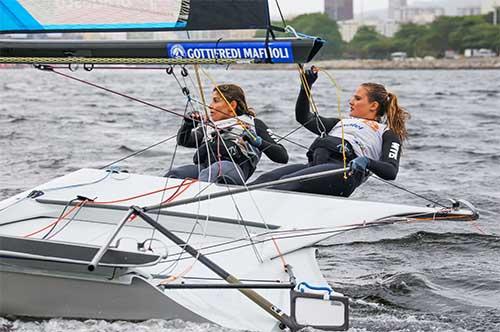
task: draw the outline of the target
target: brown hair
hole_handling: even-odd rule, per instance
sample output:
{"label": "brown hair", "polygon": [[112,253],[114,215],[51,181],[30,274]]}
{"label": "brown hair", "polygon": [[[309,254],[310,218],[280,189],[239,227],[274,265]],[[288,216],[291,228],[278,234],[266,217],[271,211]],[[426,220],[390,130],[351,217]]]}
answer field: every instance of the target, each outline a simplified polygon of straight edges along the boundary
{"label": "brown hair", "polygon": [[238,116],[246,114],[251,116],[255,118],[256,114],[255,111],[251,108],[248,107],[243,89],[237,85],[233,84],[222,84],[217,86],[212,90],[215,92],[222,93],[227,101],[230,103],[233,101],[237,101],[237,106],[235,110],[234,110]]}
{"label": "brown hair", "polygon": [[364,83],[360,85],[368,90],[368,97],[371,102],[375,101],[379,103],[379,108],[377,114],[378,119],[386,118],[388,127],[400,138],[401,142],[405,141],[409,135],[406,127],[406,123],[410,116],[408,112],[398,104],[398,99],[396,95],[387,91],[383,85],[376,83]]}

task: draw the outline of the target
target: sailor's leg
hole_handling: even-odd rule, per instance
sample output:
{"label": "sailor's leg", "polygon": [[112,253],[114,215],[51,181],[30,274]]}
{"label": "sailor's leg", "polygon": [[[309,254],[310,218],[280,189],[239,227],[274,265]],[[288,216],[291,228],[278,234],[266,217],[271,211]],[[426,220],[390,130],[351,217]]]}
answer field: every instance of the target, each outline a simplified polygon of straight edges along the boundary
{"label": "sailor's leg", "polygon": [[[273,187],[275,189],[294,191],[310,193],[348,197],[361,182],[359,181],[357,175],[350,176],[346,179],[344,179],[344,174],[337,174],[331,176],[308,180],[299,182],[300,181]],[[337,163],[330,163],[313,166],[307,168],[285,176],[282,178],[288,178],[316,173],[331,170],[342,168],[344,163],[339,162]]]}
{"label": "sailor's leg", "polygon": [[200,172],[199,180],[206,182],[213,182],[227,184],[243,185],[245,180],[246,176],[239,166],[229,161],[223,160],[218,162],[214,163],[209,167],[204,169]]}
{"label": "sailor's leg", "polygon": [[326,148],[320,147],[317,148],[313,150],[313,159],[311,163],[313,165],[317,165],[329,163],[331,159],[331,151]]}
{"label": "sailor's leg", "polygon": [[199,166],[197,165],[184,165],[172,169],[168,172],[166,173],[164,177],[178,178],[182,179],[187,178],[198,179],[198,172]]}
{"label": "sailor's leg", "polygon": [[275,169],[271,171],[261,174],[257,179],[249,184],[249,185],[265,183],[268,182],[278,180],[285,176],[307,168],[307,164],[291,164],[293,165],[289,165]]}

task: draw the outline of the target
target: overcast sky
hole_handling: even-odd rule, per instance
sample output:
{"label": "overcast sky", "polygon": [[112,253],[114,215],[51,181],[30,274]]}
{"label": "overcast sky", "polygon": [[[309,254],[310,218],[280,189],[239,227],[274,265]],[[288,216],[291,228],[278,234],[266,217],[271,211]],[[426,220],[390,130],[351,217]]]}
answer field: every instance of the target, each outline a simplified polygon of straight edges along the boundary
{"label": "overcast sky", "polygon": [[[312,12],[322,12],[324,5],[324,0],[279,0],[278,2],[285,16],[297,15],[298,14]],[[380,9],[384,9],[388,7],[388,0],[354,0],[354,9],[356,13],[360,13],[362,9],[366,11]],[[274,18],[277,12],[275,4],[275,0],[269,0],[271,8],[271,13]],[[410,0],[409,3],[415,2]]]}

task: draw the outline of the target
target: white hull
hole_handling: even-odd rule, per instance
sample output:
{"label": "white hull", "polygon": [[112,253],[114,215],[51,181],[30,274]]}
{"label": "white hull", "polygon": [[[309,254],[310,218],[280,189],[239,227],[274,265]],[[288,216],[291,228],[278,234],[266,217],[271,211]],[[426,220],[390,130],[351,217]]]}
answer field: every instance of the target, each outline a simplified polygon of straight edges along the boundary
{"label": "white hull", "polygon": [[[191,285],[226,284],[214,271],[194,259],[140,218],[126,223],[117,236],[120,241],[117,250],[123,253],[151,254],[138,249],[138,243],[155,238],[145,246],[152,246],[154,255],[167,256],[164,260],[144,266],[114,268],[100,264],[94,274],[85,269],[94,253],[73,263],[62,260],[76,258],[68,254],[74,246],[89,246],[93,253],[104,244],[130,206],[151,206],[159,203],[175,193],[180,193],[176,200],[192,197],[202,190],[204,194],[229,190],[224,187],[199,183],[125,201],[121,199],[180,184],[181,180],[154,177],[122,173],[109,175],[104,171],[84,169],[35,188],[45,194],[35,198],[26,198],[31,190],[0,203],[0,235],[23,239],[43,239],[32,244],[66,245],[68,253],[59,256],[48,251],[41,258],[39,252],[21,253],[25,246],[19,250],[3,248],[0,269],[0,315],[140,320],[154,318],[169,319],[176,318],[199,322],[206,321],[237,329],[270,331],[278,328],[280,322],[236,289],[172,289],[157,286],[170,276],[178,276],[167,284]],[[282,264],[291,264],[297,281],[322,286],[328,286],[317,265],[311,245],[345,231],[394,221],[394,216],[429,216],[450,215],[460,219],[472,219],[476,216],[467,210],[445,211],[439,209],[355,201],[330,197],[264,190],[251,192],[168,208],[159,214],[149,212],[150,216],[234,276],[252,283],[288,283],[291,279]],[[327,301],[316,301],[300,308],[297,315],[305,325],[319,320],[323,326],[336,326],[341,329],[347,326],[345,305],[332,301],[330,306]],[[292,315],[289,289],[256,289],[258,293],[288,315]],[[54,224],[67,204],[78,196],[96,199],[90,203]],[[325,291],[307,291],[325,295]],[[65,211],[74,207],[68,204]]]}

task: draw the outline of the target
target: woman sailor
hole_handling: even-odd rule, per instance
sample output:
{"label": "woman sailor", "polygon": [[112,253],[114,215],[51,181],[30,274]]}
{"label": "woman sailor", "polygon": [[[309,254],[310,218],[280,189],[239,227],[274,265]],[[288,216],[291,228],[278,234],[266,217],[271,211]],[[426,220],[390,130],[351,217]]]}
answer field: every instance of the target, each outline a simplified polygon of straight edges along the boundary
{"label": "woman sailor", "polygon": [[[387,91],[383,85],[375,83],[363,83],[356,90],[349,102],[350,108],[350,118],[344,119],[323,117],[311,112],[306,87],[302,86],[296,104],[296,119],[306,128],[319,136],[310,147],[307,153],[308,164],[298,164],[286,166],[261,175],[253,184],[320,172],[344,167],[344,154],[351,170],[347,178],[342,174],[329,177],[287,184],[274,187],[276,189],[349,197],[356,188],[365,181],[371,171],[382,179],[394,180],[398,172],[401,153],[401,145],[407,137],[406,121],[409,117],[409,113],[399,106],[397,96]],[[318,70],[314,67],[306,71],[306,80],[310,88],[318,76]]]}
{"label": "woman sailor", "polygon": [[198,149],[193,158],[194,164],[177,167],[168,172],[165,176],[179,178],[196,178],[202,181],[243,185],[248,178],[253,174],[263,152],[273,161],[286,164],[288,160],[288,154],[285,148],[276,142],[270,130],[263,121],[256,118],[253,110],[248,107],[244,92],[239,86],[232,84],[222,84],[213,89],[209,120],[205,124],[206,119],[197,112],[193,112],[185,118],[177,136],[177,141],[179,145]]}

